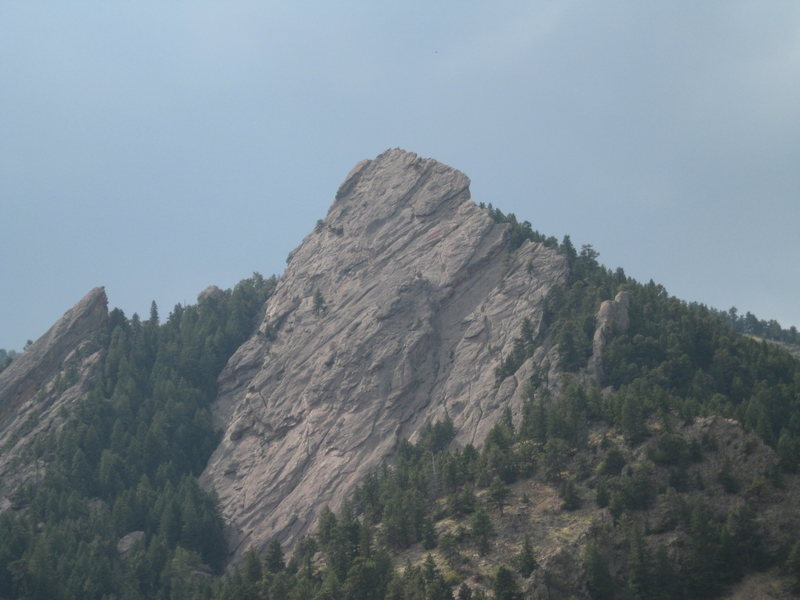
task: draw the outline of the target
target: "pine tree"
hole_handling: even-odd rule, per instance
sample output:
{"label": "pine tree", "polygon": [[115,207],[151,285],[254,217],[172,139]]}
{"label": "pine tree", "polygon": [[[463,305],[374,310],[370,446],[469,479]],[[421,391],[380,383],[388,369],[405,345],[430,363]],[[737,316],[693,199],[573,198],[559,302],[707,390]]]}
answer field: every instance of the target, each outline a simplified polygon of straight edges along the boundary
{"label": "pine tree", "polygon": [[653,590],[652,583],[652,566],[651,555],[648,547],[643,538],[641,527],[635,526],[630,537],[630,548],[628,564],[628,571],[627,596],[636,600],[645,600],[651,598]]}
{"label": "pine tree", "polygon": [[497,508],[501,516],[503,516],[504,508],[505,505],[510,492],[509,486],[498,477],[496,475],[493,479],[489,489],[489,496],[493,503]]}
{"label": "pine tree", "polygon": [[615,586],[614,581],[610,575],[607,560],[596,544],[590,544],[587,548],[585,561],[587,572],[587,589],[592,600],[613,600],[614,596]]}
{"label": "pine tree", "polygon": [[495,600],[522,600],[522,593],[512,571],[504,565],[499,565],[494,579],[493,588]]}
{"label": "pine tree", "polygon": [[564,510],[570,511],[575,510],[581,506],[581,499],[577,492],[576,486],[572,479],[565,479],[559,487],[559,496],[562,500],[561,507]]}
{"label": "pine tree", "polygon": [[283,558],[283,548],[281,548],[281,543],[274,538],[267,547],[267,553],[264,559],[264,567],[271,573],[278,573],[286,568],[286,564]]}
{"label": "pine tree", "polygon": [[324,314],[327,310],[327,306],[322,294],[318,288],[314,293],[313,300],[313,310],[316,315]]}
{"label": "pine tree", "polygon": [[630,392],[625,395],[622,405],[619,425],[626,439],[630,444],[634,444],[640,441],[646,437],[645,417],[641,405],[641,399],[634,397]]}
{"label": "pine tree", "polygon": [[524,539],[523,546],[517,558],[518,571],[523,578],[528,578],[531,574],[538,566],[531,545],[529,536],[527,534]]}
{"label": "pine tree", "polygon": [[668,556],[665,546],[659,546],[656,555],[652,581],[653,585],[653,600],[671,600],[679,596],[678,578],[674,568]]}
{"label": "pine tree", "polygon": [[466,583],[462,583],[459,588],[458,593],[457,600],[473,600],[472,590]]}
{"label": "pine tree", "polygon": [[478,550],[481,555],[487,554],[491,548],[490,538],[493,534],[493,528],[488,514],[484,508],[480,507],[474,514],[471,521],[472,527],[472,535],[477,544]]}
{"label": "pine tree", "polygon": [[257,583],[261,580],[263,573],[261,560],[260,559],[254,548],[251,547],[244,555],[242,570],[242,577],[245,582],[253,584]]}
{"label": "pine tree", "polygon": [[793,546],[784,564],[784,570],[789,578],[789,583],[791,591],[795,593],[800,593],[800,541],[796,541]]}
{"label": "pine tree", "polygon": [[159,317],[158,308],[156,303],[154,299],[151,303],[150,312],[150,317],[149,321],[150,325],[159,325]]}
{"label": "pine tree", "polygon": [[422,574],[424,585],[426,600],[453,600],[452,593],[449,587],[444,580],[441,575],[432,556],[428,554],[423,565]]}

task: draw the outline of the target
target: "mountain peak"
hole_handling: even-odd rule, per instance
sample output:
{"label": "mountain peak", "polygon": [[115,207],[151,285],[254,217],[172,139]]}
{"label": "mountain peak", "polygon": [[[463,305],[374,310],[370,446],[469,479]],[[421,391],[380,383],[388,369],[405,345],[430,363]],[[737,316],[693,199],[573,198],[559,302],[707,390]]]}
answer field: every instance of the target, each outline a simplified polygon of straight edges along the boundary
{"label": "mountain peak", "polygon": [[41,385],[30,381],[31,377],[46,371],[60,363],[66,355],[74,349],[77,343],[85,339],[105,324],[107,317],[107,298],[104,287],[96,287],[91,290],[58,320],[52,327],[28,348],[6,369],[0,375],[0,420],[9,407],[20,401],[19,395],[29,388],[34,390]]}
{"label": "mountain peak", "polygon": [[[290,256],[284,279],[300,279],[308,283],[323,285],[324,280],[352,280],[351,275],[370,272],[370,263],[379,257],[392,257],[392,268],[401,271],[392,276],[417,277],[441,283],[453,269],[459,269],[472,257],[469,251],[456,250],[453,242],[460,239],[469,249],[490,230],[494,230],[495,242],[502,243],[502,232],[483,210],[479,209],[470,199],[469,178],[458,170],[432,159],[420,158],[416,154],[399,149],[391,149],[371,160],[363,160],[353,168],[342,184],[324,220],[318,221],[316,228]],[[456,239],[445,243],[445,236],[456,235]],[[437,253],[436,259],[431,262],[429,252]],[[338,277],[330,278],[331,272],[338,273]]]}
{"label": "mountain peak", "polygon": [[67,409],[79,400],[85,392],[99,362],[100,351],[90,350],[85,344],[106,325],[108,317],[107,298],[103,287],[96,287],[90,291],[58,320],[47,332],[31,345],[0,374],[0,447],[11,451],[0,454],[0,510],[7,508],[12,502],[9,497],[19,485],[34,473],[37,467],[29,461],[16,461],[14,457],[27,456],[22,450],[31,446],[40,433],[57,430],[63,422]]}
{"label": "mountain peak", "polygon": [[[507,406],[520,409],[522,384],[496,387],[493,373],[499,357],[510,351],[524,317],[539,328],[546,293],[563,279],[567,269],[561,254],[530,241],[514,252],[509,248],[509,225],[497,223],[470,199],[469,178],[455,168],[396,148],[359,164],[348,174],[326,216],[289,257],[287,268],[267,304],[260,330],[236,352],[221,375],[215,418],[226,433],[204,472],[203,482],[218,493],[223,514],[231,526],[233,546],[240,552],[252,545],[262,546],[274,536],[290,544],[309,530],[322,506],[337,507],[362,476],[379,466],[403,438],[413,435],[430,420],[449,416],[457,427],[457,442],[479,444]],[[545,349],[530,361],[529,370],[548,362]]]}
{"label": "mountain peak", "polygon": [[[416,216],[426,216],[432,214],[438,205],[453,197],[458,197],[463,201],[469,200],[469,178],[460,171],[430,158],[421,158],[417,154],[397,148],[393,148],[384,152],[374,159],[361,161],[352,169],[340,187],[336,195],[336,202],[368,198],[370,206],[412,202]],[[336,203],[329,213],[329,219],[336,214]]]}

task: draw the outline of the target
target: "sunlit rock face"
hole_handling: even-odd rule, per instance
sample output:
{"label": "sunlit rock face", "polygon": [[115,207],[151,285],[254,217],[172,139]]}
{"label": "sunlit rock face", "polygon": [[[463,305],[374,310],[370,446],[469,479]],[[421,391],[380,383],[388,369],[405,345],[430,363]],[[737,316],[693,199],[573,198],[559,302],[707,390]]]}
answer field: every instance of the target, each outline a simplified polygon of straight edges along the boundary
{"label": "sunlit rock face", "polygon": [[535,334],[542,325],[543,301],[549,290],[566,278],[566,263],[556,251],[529,241],[513,252],[508,247],[508,225],[498,224],[470,198],[469,179],[456,169],[396,148],[355,166],[342,184],[327,215],[289,256],[287,268],[265,309],[265,317],[257,333],[238,349],[221,375],[215,417],[224,434],[202,477],[203,484],[217,492],[222,512],[230,527],[232,548],[238,554],[250,546],[263,547],[273,536],[290,546],[313,525],[322,506],[336,508],[364,475],[379,466],[403,438],[411,437],[429,421],[450,416],[457,431],[456,443],[479,445],[507,407],[519,412],[524,388],[531,374],[553,371],[554,357],[542,347],[511,377],[496,386],[494,369],[511,349],[525,317],[531,320]]}

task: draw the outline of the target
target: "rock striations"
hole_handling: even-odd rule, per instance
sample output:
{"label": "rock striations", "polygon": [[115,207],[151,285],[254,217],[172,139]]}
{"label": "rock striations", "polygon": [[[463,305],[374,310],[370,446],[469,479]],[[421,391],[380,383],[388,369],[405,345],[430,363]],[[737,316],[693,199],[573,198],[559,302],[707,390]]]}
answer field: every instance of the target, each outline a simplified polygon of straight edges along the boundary
{"label": "rock striations", "polygon": [[11,495],[18,486],[35,472],[33,465],[25,464],[25,448],[34,442],[40,433],[52,430],[63,421],[64,409],[82,397],[99,361],[99,352],[94,352],[85,344],[106,325],[108,317],[107,300],[104,288],[98,287],[92,290],[0,374],[0,512],[12,504]]}
{"label": "rock striations", "polygon": [[262,547],[274,536],[290,546],[309,530],[323,505],[336,508],[365,474],[379,466],[403,438],[411,437],[429,420],[450,416],[458,432],[456,443],[480,443],[508,405],[518,412],[527,377],[538,371],[545,379],[554,361],[545,344],[513,376],[496,386],[494,369],[509,351],[525,317],[530,319],[536,332],[541,328],[545,295],[566,277],[566,263],[556,251],[529,241],[513,252],[508,248],[509,225],[497,223],[470,199],[469,180],[463,173],[438,162],[395,148],[355,166],[341,186],[326,217],[290,256],[286,270],[265,308],[265,317],[257,333],[234,354],[220,377],[220,392],[213,411],[224,435],[201,480],[219,495],[221,511],[230,526],[232,546],[238,554],[251,546]]}

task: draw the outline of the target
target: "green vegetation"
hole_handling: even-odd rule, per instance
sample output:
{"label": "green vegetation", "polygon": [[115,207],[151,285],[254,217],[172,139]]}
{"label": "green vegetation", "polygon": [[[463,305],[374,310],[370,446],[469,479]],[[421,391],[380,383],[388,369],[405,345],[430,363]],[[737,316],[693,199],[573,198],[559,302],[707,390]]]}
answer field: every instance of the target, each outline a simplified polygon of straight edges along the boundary
{"label": "green vegetation", "polygon": [[[546,480],[559,481],[564,510],[573,509],[577,500],[572,480],[558,475],[577,468],[569,459],[585,445],[587,431],[594,427],[611,426],[632,449],[646,442],[648,460],[626,469],[625,450],[612,445],[597,468],[597,505],[607,506],[617,521],[624,513],[649,510],[665,495],[662,486],[664,469],[670,485],[665,498],[674,505],[682,493],[705,488],[696,470],[690,477],[690,466],[703,459],[700,444],[669,431],[675,422],[689,424],[697,417],[719,415],[736,419],[777,451],[784,471],[795,472],[800,464],[800,363],[777,347],[738,335],[725,323],[746,324],[751,333],[793,343],[797,332],[756,321],[752,316],[736,320],[733,310],[726,320],[716,311],[669,297],[664,288],[651,282],[643,285],[597,264],[597,253],[587,245],[578,254],[566,236],[560,247],[571,265],[570,283],[548,297],[548,336],[558,344],[563,370],[580,374],[587,366],[598,305],[624,289],[630,294],[630,327],[614,337],[603,355],[604,381],[611,391],[601,395],[596,387],[578,383],[567,385],[561,398],[553,399],[534,380],[519,433],[543,445],[537,463],[544,467]],[[601,561],[593,550],[586,557],[593,566],[593,597],[609,597],[615,590],[633,598],[655,598],[666,573],[677,576],[675,596],[708,597],[718,593],[748,570],[782,559],[782,552],[766,557],[761,550],[754,506],[747,500],[721,518],[698,499],[681,510],[672,505],[663,527],[677,528],[689,547],[682,564],[673,566],[659,548],[656,562],[641,535],[628,562],[628,582],[609,584]],[[512,352],[494,372],[498,383],[513,373],[544,339],[533,339],[525,322]],[[738,495],[742,486],[729,462],[723,463],[716,474],[716,482],[727,494]],[[775,473],[763,473],[767,478],[780,479]]]}
{"label": "green vegetation", "polygon": [[537,231],[532,229],[532,224],[528,221],[518,222],[516,216],[512,213],[505,214],[499,209],[493,207],[491,203],[487,206],[480,202],[479,206],[488,210],[489,214],[496,223],[506,223],[510,225],[510,229],[509,242],[511,250],[516,250],[526,241],[538,242],[543,244],[548,247],[556,247],[558,244],[557,239],[553,237],[547,237]]}
{"label": "green vegetation", "polygon": [[324,314],[327,310],[327,305],[321,292],[318,288],[314,293],[313,298],[313,310],[316,315]]}
{"label": "green vegetation", "polygon": [[[149,320],[142,322],[136,314],[128,320],[118,308],[111,312],[108,327],[93,344],[105,350],[101,373],[92,391],[57,435],[38,440],[32,458],[48,464],[42,479],[24,488],[17,497],[18,510],[0,514],[0,596],[25,599],[178,598],[208,597],[211,574],[222,569],[227,554],[214,498],[199,488],[196,480],[217,442],[208,407],[216,392],[216,377],[231,354],[253,330],[258,313],[275,283],[256,274],[221,296],[203,298],[197,306],[176,306],[166,323],[160,325],[155,304]],[[136,531],[144,532],[144,541],[134,544],[124,557],[116,548],[119,538]]]}
{"label": "green vegetation", "polygon": [[2,372],[18,355],[17,351],[11,350],[0,349],[0,372]]}
{"label": "green vegetation", "polygon": [[775,320],[768,320],[759,319],[754,315],[748,311],[743,315],[739,315],[737,307],[732,307],[727,311],[720,311],[712,309],[712,313],[718,316],[722,321],[727,323],[732,326],[734,330],[738,332],[763,338],[788,343],[796,346],[800,346],[800,333],[795,326],[785,329]]}
{"label": "green vegetation", "polygon": [[[487,434],[482,447],[454,447],[455,428],[449,419],[426,425],[413,443],[402,441],[394,457],[364,479],[338,512],[323,509],[316,532],[301,540],[288,561],[277,539],[261,555],[252,550],[223,575],[226,552],[214,499],[199,488],[196,480],[218,440],[208,413],[219,373],[229,356],[253,330],[260,309],[275,283],[255,275],[224,295],[204,298],[197,306],[177,306],[163,325],[154,304],[147,322],[112,310],[108,328],[94,343],[104,350],[102,373],[88,397],[58,435],[39,441],[32,457],[48,465],[41,479],[20,492],[17,510],[0,514],[0,597],[47,599],[93,598],[347,600],[520,599],[523,580],[545,569],[536,561],[537,540],[527,531],[518,531],[513,552],[501,557],[507,514],[531,500],[518,489],[530,480],[558,495],[551,510],[576,520],[593,509],[609,515],[603,526],[588,528],[577,559],[586,569],[585,592],[592,598],[697,598],[717,596],[746,572],[779,564],[794,587],[800,587],[800,546],[791,539],[767,546],[758,513],[762,498],[800,467],[800,364],[779,348],[737,334],[743,318],[672,298],[656,283],[642,284],[598,264],[598,253],[588,244],[577,251],[567,235],[560,244],[489,205],[492,219],[510,225],[509,247],[514,251],[528,240],[560,250],[569,266],[569,280],[546,298],[543,328],[536,334],[530,319],[523,318],[511,352],[496,365],[493,375],[498,386],[542,346],[557,348],[564,379],[557,385],[535,377],[524,383],[526,394],[517,424],[509,411]],[[708,435],[704,438],[691,428],[698,418],[715,415],[736,419],[778,453],[780,466],[745,481]],[[587,373],[598,306],[622,290],[630,294],[629,327],[612,335],[603,357],[603,381],[596,382]],[[144,534],[125,554],[117,551],[117,540],[132,532]],[[772,338],[793,343],[797,334],[766,324]],[[315,289],[312,310],[320,316],[328,309],[321,292]],[[681,552],[667,553],[665,534]],[[420,560],[397,561],[401,552]],[[712,498],[725,500],[712,508]]]}

